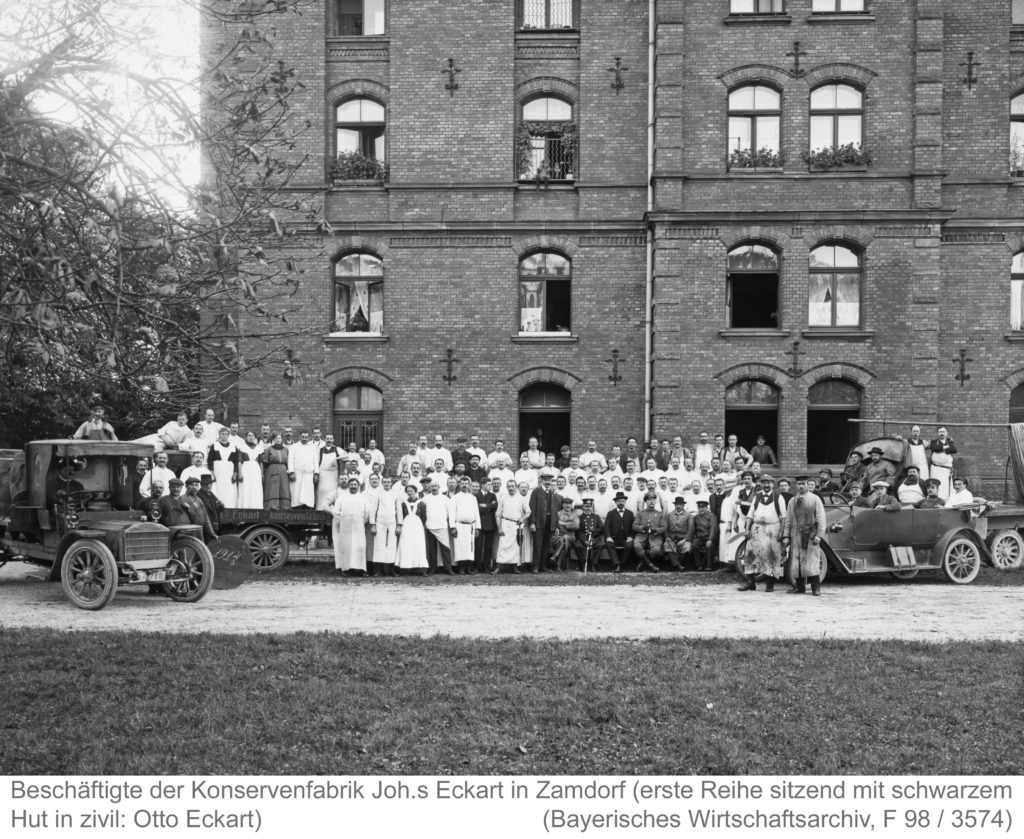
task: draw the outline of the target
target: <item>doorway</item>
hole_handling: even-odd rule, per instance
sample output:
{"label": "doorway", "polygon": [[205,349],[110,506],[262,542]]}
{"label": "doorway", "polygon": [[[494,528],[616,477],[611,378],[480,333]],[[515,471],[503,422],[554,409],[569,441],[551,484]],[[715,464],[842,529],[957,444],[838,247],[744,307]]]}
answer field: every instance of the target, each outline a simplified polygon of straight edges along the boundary
{"label": "doorway", "polygon": [[781,463],[781,457],[778,444],[778,416],[779,390],[767,382],[755,380],[743,380],[729,387],[725,394],[725,431],[726,437],[733,434],[737,436],[739,445],[749,451],[754,446],[759,435],[763,435],[767,444],[775,451],[777,460]]}
{"label": "doorway", "polygon": [[529,437],[537,437],[540,450],[557,455],[563,445],[570,445],[571,396],[568,390],[555,385],[544,384],[530,386],[519,393],[519,448],[517,453],[527,450]]}
{"label": "doorway", "polygon": [[808,392],[807,433],[807,463],[816,465],[835,464],[845,464],[849,452],[856,444],[859,438],[857,426],[848,420],[860,418],[861,392],[859,386],[844,380],[838,379],[820,382],[811,387]]}

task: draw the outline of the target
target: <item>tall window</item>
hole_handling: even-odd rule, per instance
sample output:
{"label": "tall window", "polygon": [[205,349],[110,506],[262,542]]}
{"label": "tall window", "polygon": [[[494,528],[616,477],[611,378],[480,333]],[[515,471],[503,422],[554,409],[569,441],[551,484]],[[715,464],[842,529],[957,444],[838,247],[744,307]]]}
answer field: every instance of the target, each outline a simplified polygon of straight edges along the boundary
{"label": "tall window", "polygon": [[728,253],[727,296],[730,328],[777,328],[779,324],[778,308],[779,264],[778,255],[768,247],[755,244],[748,244],[736,248]]}
{"label": "tall window", "polygon": [[813,464],[844,464],[849,451],[854,447],[859,437],[856,424],[848,420],[860,418],[861,390],[856,384],[841,379],[821,381],[808,390],[807,433],[807,462]]}
{"label": "tall window", "polygon": [[730,5],[730,14],[772,14],[781,13],[785,10],[783,0],[731,0]]}
{"label": "tall window", "polygon": [[1016,96],[1011,100],[1010,111],[1010,165],[1012,177],[1024,177],[1024,92]]}
{"label": "tall window", "polygon": [[1011,318],[1011,330],[1016,331],[1024,331],[1024,252],[1019,252],[1013,258],[1011,268],[1011,304],[1010,308]]}
{"label": "tall window", "polygon": [[334,0],[334,34],[340,36],[355,36],[385,34],[385,0]]}
{"label": "tall window", "polygon": [[522,29],[573,29],[573,0],[522,0]]}
{"label": "tall window", "polygon": [[1012,0],[1011,11],[1011,23],[1014,25],[1024,25],[1024,0]]}
{"label": "tall window", "polygon": [[1019,385],[1011,391],[1009,406],[1009,423],[1020,423],[1024,422],[1024,385]]}
{"label": "tall window", "polygon": [[810,257],[808,325],[813,326],[860,326],[861,259],[859,255],[847,247],[837,244],[826,244],[811,250]]}
{"label": "tall window", "polygon": [[856,148],[861,148],[863,132],[863,93],[852,86],[843,84],[830,84],[812,90],[810,98],[810,151],[814,152],[830,148],[838,148],[850,144]]}
{"label": "tall window", "polygon": [[375,440],[379,448],[384,447],[383,430],[383,399],[381,391],[371,385],[363,384],[353,384],[342,387],[334,393],[334,431],[336,444],[343,450],[353,441],[359,448],[365,448],[370,440]]}
{"label": "tall window", "polygon": [[747,449],[751,449],[759,435],[764,435],[767,444],[779,454],[778,435],[778,420],[779,390],[773,385],[767,382],[751,379],[739,381],[725,390],[725,434],[737,436],[739,445]]}
{"label": "tall window", "polygon": [[519,304],[521,333],[567,333],[571,331],[571,264],[567,258],[555,252],[538,252],[524,258],[519,265]]}
{"label": "tall window", "polygon": [[861,12],[865,11],[865,0],[812,0],[812,13],[831,13],[854,12]]}
{"label": "tall window", "polygon": [[347,100],[336,107],[336,138],[337,154],[357,152],[367,157],[383,162],[385,158],[385,115],[383,105],[373,100],[360,98]]}
{"label": "tall window", "polygon": [[540,97],[527,102],[522,106],[520,129],[517,146],[517,166],[519,179],[570,180],[576,178],[576,126],[573,120],[573,106],[564,100],[552,97]]}
{"label": "tall window", "polygon": [[750,85],[734,89],[728,96],[728,147],[730,168],[773,167],[781,166],[780,141],[781,93],[771,88],[761,85]]}
{"label": "tall window", "polygon": [[342,257],[335,262],[335,318],[332,333],[360,333],[381,334],[383,327],[383,263],[377,256],[365,253],[352,253]]}

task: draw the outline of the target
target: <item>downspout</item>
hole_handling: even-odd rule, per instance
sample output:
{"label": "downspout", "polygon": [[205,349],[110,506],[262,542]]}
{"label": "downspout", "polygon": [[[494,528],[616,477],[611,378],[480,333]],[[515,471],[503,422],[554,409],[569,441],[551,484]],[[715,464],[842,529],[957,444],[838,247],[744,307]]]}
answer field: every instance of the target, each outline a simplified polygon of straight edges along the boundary
{"label": "downspout", "polygon": [[652,428],[653,321],[654,249],[653,229],[649,217],[654,205],[653,178],[654,171],[655,111],[655,72],[656,0],[648,0],[648,68],[647,113],[647,146],[646,227],[646,260],[644,326],[644,442],[650,439]]}

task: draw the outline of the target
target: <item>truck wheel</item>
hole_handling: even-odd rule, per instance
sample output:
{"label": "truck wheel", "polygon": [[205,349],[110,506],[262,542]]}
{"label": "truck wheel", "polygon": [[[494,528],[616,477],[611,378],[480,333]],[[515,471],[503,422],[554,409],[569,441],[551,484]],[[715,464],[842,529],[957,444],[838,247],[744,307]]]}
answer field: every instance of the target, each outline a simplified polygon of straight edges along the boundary
{"label": "truck wheel", "polygon": [[981,564],[981,552],[971,539],[961,536],[951,540],[944,552],[942,558],[942,569],[948,580],[957,584],[969,584],[979,575]]}
{"label": "truck wheel", "polygon": [[214,579],[214,565],[211,553],[207,547],[200,539],[189,536],[180,536],[172,542],[171,557],[168,567],[169,573],[173,574],[179,579],[164,584],[164,592],[172,599],[179,602],[197,602],[209,591]]}
{"label": "truck wheel", "polygon": [[288,558],[290,549],[288,541],[282,533],[273,527],[260,527],[246,533],[243,537],[250,551],[252,564],[260,572],[264,572],[276,570],[283,566]]}
{"label": "truck wheel", "polygon": [[63,591],[72,604],[79,608],[89,610],[100,610],[113,599],[116,592],[118,577],[117,567],[112,552],[101,542],[90,538],[74,543],[64,555],[61,566],[61,579]]}
{"label": "truck wheel", "polygon": [[988,542],[994,567],[1001,570],[1007,570],[1018,569],[1024,566],[1024,539],[1016,530],[1010,529],[998,530],[990,537]]}

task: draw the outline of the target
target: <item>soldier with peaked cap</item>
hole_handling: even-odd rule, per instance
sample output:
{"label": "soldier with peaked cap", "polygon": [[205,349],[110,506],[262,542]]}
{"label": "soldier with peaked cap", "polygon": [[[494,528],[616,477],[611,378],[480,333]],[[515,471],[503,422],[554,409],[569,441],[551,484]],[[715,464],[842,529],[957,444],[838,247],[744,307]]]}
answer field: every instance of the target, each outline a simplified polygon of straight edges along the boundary
{"label": "soldier with peaked cap", "polygon": [[686,538],[695,561],[696,571],[709,572],[713,570],[715,558],[711,553],[711,548],[716,542],[718,535],[718,521],[715,516],[710,510],[710,504],[708,500],[702,498],[697,501],[697,512],[691,515],[689,530]]}
{"label": "soldier with peaked cap", "polygon": [[916,506],[921,509],[932,509],[946,506],[945,502],[939,495],[939,489],[941,485],[941,481],[936,478],[930,478],[925,482],[926,496]]}

